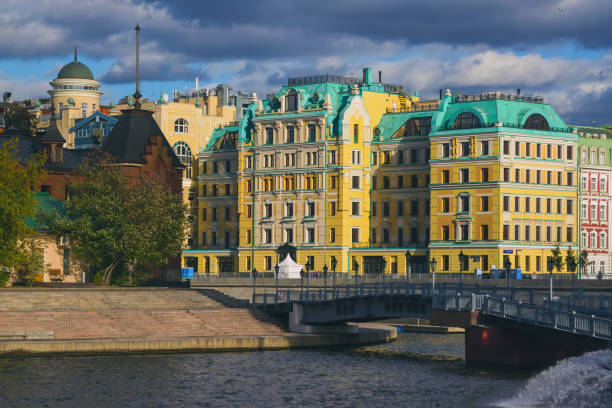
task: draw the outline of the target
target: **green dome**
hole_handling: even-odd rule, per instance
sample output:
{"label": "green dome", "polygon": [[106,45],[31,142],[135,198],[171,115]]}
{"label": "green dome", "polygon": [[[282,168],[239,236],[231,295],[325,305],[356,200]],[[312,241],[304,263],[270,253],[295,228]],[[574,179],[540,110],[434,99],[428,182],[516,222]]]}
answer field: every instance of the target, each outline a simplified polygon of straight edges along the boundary
{"label": "green dome", "polygon": [[77,61],[74,61],[69,63],[62,67],[58,74],[57,79],[87,79],[92,80],[94,79],[93,75],[91,71],[87,66],[82,63]]}
{"label": "green dome", "polygon": [[70,96],[67,100],[68,105],[71,106],[75,106],[75,102],[73,98],[71,97]]}

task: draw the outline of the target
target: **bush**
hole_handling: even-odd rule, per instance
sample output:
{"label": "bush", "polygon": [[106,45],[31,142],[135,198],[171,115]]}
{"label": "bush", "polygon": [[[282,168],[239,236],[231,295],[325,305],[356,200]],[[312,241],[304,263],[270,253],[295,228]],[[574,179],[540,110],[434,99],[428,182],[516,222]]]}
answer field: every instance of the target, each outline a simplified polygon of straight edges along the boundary
{"label": "bush", "polygon": [[0,273],[0,287],[5,287],[8,282],[10,278],[10,273],[6,270],[1,270]]}

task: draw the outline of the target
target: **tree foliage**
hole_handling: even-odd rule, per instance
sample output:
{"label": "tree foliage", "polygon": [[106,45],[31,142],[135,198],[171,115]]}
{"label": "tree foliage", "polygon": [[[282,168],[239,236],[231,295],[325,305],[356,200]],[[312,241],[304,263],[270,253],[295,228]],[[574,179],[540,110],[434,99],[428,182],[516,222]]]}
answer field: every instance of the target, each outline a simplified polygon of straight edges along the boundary
{"label": "tree foliage", "polygon": [[581,270],[585,270],[587,267],[589,263],[588,256],[588,251],[584,250],[583,249],[580,253],[578,261],[578,264]]}
{"label": "tree foliage", "polygon": [[559,271],[564,267],[565,263],[563,259],[562,253],[559,246],[558,242],[555,247],[551,252],[552,252],[552,259],[554,267],[555,268]]}
{"label": "tree foliage", "polygon": [[69,197],[64,206],[64,214],[55,213],[46,216],[46,222],[56,234],[69,237],[75,253],[86,263],[93,267],[96,281],[106,284],[122,279],[137,282],[145,275],[147,265],[164,265],[180,252],[187,228],[186,209],[180,194],[174,194],[159,180],[129,180],[113,162],[111,157],[101,152],[86,157],[76,172],[81,177],[81,181],[74,182],[67,187]]}
{"label": "tree foliage", "polygon": [[36,202],[35,195],[31,189],[44,174],[43,167],[44,155],[33,155],[26,163],[19,163],[18,158],[18,146],[15,138],[0,144],[0,266],[14,268],[23,263],[24,257],[28,255],[28,248],[22,244],[32,231],[25,223],[26,219],[33,216],[36,210]]}

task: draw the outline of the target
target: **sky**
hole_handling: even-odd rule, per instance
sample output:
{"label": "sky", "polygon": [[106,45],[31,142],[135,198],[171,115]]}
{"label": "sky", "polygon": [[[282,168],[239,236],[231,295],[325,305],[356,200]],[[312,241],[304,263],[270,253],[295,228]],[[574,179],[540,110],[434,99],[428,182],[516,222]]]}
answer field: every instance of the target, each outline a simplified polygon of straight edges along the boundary
{"label": "sky", "polygon": [[423,98],[437,98],[440,88],[469,94],[494,90],[513,91],[520,87],[522,94],[543,96],[569,124],[597,126],[612,122],[612,0],[422,0],[227,0],[223,1],[187,0],[164,2],[141,0],[4,0],[0,17],[0,92],[11,91],[15,100],[46,97],[49,84],[62,66],[73,59],[74,46],[78,46],[79,60],[90,67],[104,92],[102,102],[107,103],[134,92],[135,68],[135,25],[140,25],[142,95],[158,100],[160,93],[194,88],[196,74],[201,87],[211,87],[225,82],[234,89],[257,94],[261,97],[287,83],[287,77],[327,73],[360,76],[364,66],[382,71],[383,82],[403,85]]}

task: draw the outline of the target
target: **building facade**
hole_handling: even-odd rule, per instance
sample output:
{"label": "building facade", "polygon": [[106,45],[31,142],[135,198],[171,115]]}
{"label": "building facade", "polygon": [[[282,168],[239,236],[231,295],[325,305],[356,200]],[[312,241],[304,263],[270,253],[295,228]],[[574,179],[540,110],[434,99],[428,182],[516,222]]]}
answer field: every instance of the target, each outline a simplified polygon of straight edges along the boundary
{"label": "building facade", "polygon": [[[509,265],[529,275],[545,274],[551,251],[558,245],[565,259],[568,250],[576,255],[580,227],[578,209],[578,131],[567,126],[551,106],[540,98],[494,92],[471,95],[446,93],[437,100],[421,101],[417,95],[406,96],[401,88],[373,81],[371,69],[365,69],[361,79],[322,76],[292,79],[269,99],[253,101],[237,125],[215,131],[206,149],[199,154],[197,238],[193,249],[184,252],[184,262],[196,267],[199,273],[270,271],[279,260],[279,247],[285,244],[295,247],[297,263],[312,265],[317,272],[335,263],[337,272],[402,274],[428,272],[430,259],[437,259],[437,273],[493,273]],[[568,273],[567,266],[556,272]]]}

